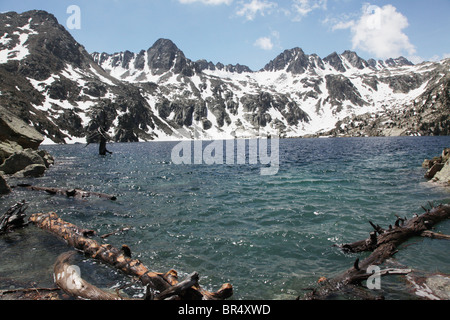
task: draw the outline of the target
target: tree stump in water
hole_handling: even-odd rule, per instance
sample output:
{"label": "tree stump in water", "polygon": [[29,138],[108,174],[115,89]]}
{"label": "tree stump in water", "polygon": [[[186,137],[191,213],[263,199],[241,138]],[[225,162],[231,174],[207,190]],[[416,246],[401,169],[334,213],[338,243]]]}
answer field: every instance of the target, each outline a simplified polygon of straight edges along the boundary
{"label": "tree stump in water", "polygon": [[106,139],[102,134],[100,138],[99,151],[99,155],[105,156],[107,153],[111,154],[113,153],[106,149],[107,142]]}

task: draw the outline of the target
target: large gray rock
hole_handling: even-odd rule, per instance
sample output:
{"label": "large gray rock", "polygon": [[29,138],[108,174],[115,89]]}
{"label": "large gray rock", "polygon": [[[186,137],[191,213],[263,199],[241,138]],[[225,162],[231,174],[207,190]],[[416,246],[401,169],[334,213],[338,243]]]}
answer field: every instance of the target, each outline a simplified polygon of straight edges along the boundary
{"label": "large gray rock", "polygon": [[17,142],[11,141],[0,141],[0,164],[4,162],[4,160],[11,156],[13,154],[17,152],[19,152],[23,150],[22,146],[20,146]]}
{"label": "large gray rock", "polygon": [[450,160],[448,160],[443,166],[443,168],[434,175],[433,180],[441,182],[450,184]]}
{"label": "large gray rock", "polygon": [[54,163],[54,157],[46,150],[41,150],[43,149],[39,150],[38,149],[37,153],[43,160],[46,168],[49,168],[51,164],[52,166]]}
{"label": "large gray rock", "polygon": [[4,107],[0,105],[0,141],[8,141],[15,142],[24,148],[28,148],[37,149],[44,139],[44,137],[37,131]]}
{"label": "large gray rock", "polygon": [[41,176],[45,173],[46,167],[45,165],[41,164],[31,164],[24,169],[15,173],[14,177],[18,178],[29,177],[37,177]]}
{"label": "large gray rock", "polygon": [[0,171],[2,171],[6,174],[13,174],[24,169],[29,165],[38,164],[45,166],[45,162],[43,158],[38,154],[38,151],[31,149],[25,149],[25,150],[15,153],[5,160],[3,164],[0,167]]}
{"label": "large gray rock", "polygon": [[424,168],[428,169],[425,175],[425,178],[432,180],[436,182],[439,182],[450,185],[450,148],[445,148],[443,151],[441,156],[430,159],[425,159],[422,165]]}

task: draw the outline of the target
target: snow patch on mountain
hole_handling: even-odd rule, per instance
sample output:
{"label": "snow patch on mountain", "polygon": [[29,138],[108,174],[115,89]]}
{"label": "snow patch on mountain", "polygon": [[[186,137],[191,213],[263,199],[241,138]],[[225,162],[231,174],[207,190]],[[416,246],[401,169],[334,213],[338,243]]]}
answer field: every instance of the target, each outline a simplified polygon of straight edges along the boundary
{"label": "snow patch on mountain", "polygon": [[[37,34],[37,32],[31,28],[30,24],[32,19],[30,18],[27,24],[21,27],[18,27],[19,31],[14,31],[11,35],[6,33],[0,38],[0,63],[5,63],[10,60],[21,60],[25,58],[29,53],[27,46],[27,42],[30,35]],[[13,42],[11,37],[18,37],[18,40],[13,48],[9,45]]]}
{"label": "snow patch on mountain", "polygon": [[23,14],[9,13],[0,15],[0,74],[4,80],[0,89],[0,104],[17,106],[15,111],[50,140],[57,143],[93,142],[100,126],[113,140],[123,142],[156,140],[253,138],[270,136],[295,137],[326,135],[347,135],[434,134],[448,131],[448,105],[450,101],[450,59],[414,65],[403,57],[381,61],[362,59],[354,52],[333,53],[323,58],[296,48],[283,51],[258,72],[241,65],[225,65],[204,60],[192,61],[169,39],[159,39],[148,49],[135,53],[128,51],[113,54],[103,53],[87,53],[57,21],[52,15],[42,11],[31,11]]}

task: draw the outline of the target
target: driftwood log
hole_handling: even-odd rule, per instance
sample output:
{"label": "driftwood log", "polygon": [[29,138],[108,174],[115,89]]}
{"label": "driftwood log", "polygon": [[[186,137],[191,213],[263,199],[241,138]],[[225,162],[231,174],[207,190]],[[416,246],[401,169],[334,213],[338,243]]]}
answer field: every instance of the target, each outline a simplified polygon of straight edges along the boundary
{"label": "driftwood log", "polygon": [[233,291],[231,284],[224,284],[219,291],[212,293],[201,288],[197,283],[198,275],[192,275],[189,281],[178,284],[177,274],[173,269],[165,274],[150,271],[142,262],[136,259],[132,259],[130,249],[125,244],[121,250],[108,244],[101,245],[93,239],[86,237],[93,232],[78,227],[59,218],[56,213],[48,213],[44,214],[34,214],[28,219],[40,228],[47,230],[67,241],[69,245],[91,257],[116,268],[127,274],[138,278],[142,284],[151,291],[160,292],[153,295],[157,299],[166,298],[176,295],[178,299],[189,300],[223,300],[231,297]]}
{"label": "driftwood log", "polygon": [[0,290],[0,300],[4,299],[7,300],[60,300],[59,295],[60,287],[50,288],[30,287],[32,288],[20,288],[14,289]]}
{"label": "driftwood log", "polygon": [[14,230],[25,226],[28,224],[25,221],[26,216],[25,211],[28,207],[27,202],[23,201],[17,203],[7,210],[7,211],[0,219],[0,235]]}
{"label": "driftwood log", "polygon": [[22,187],[31,190],[40,191],[44,191],[48,193],[53,195],[55,194],[62,195],[79,199],[88,198],[86,197],[94,196],[111,200],[117,200],[117,196],[97,192],[85,191],[78,189],[69,189],[59,188],[45,187],[41,187],[33,186],[25,184],[19,184],[18,187]]}
{"label": "driftwood log", "polygon": [[[397,252],[400,245],[412,237],[418,236],[425,237],[430,237],[442,239],[450,239],[450,236],[438,234],[430,231],[433,226],[442,221],[450,218],[450,205],[440,205],[436,207],[430,204],[431,210],[425,209],[427,212],[420,216],[416,214],[412,219],[398,217],[393,227],[391,224],[388,229],[384,229],[377,225],[370,223],[374,230],[367,239],[348,244],[341,245],[340,247],[343,251],[351,253],[372,252],[369,256],[362,261],[356,260],[353,266],[333,279],[321,281],[320,286],[305,295],[302,299],[309,300],[325,299],[330,295],[339,291],[344,291],[346,287],[354,285],[360,285],[362,281],[369,279],[373,274],[368,271],[370,267],[380,265]],[[388,270],[379,276],[390,274],[406,274],[413,270]]]}
{"label": "driftwood log", "polygon": [[62,254],[58,257],[54,265],[54,280],[57,286],[70,295],[78,299],[95,300],[122,300],[122,298],[116,295],[104,291],[82,279],[79,272],[71,262],[73,257],[77,253],[74,251],[70,251]]}

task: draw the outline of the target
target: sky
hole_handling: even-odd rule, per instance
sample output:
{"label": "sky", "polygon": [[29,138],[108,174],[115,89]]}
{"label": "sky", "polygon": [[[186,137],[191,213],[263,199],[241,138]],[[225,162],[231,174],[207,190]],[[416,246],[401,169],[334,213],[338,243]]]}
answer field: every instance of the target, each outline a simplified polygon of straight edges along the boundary
{"label": "sky", "polygon": [[128,50],[134,52],[149,49],[158,38],[170,39],[183,51],[186,57],[192,60],[206,59],[215,63],[248,65],[252,70],[259,70],[286,49],[301,47],[306,54],[316,54],[323,58],[334,52],[341,53],[347,50],[355,51],[363,58],[385,59],[403,56],[416,63],[450,58],[450,0],[403,0],[395,1],[373,0],[368,2],[349,0],[132,0],[0,0],[0,12],[15,11],[19,13],[34,9],[44,10],[53,14],[58,20],[88,52],[102,52],[113,53]]}

